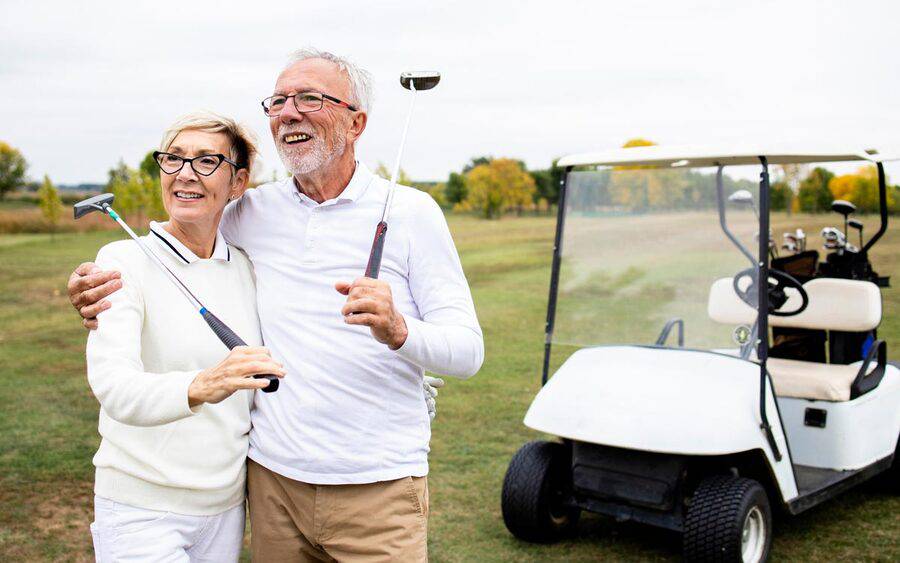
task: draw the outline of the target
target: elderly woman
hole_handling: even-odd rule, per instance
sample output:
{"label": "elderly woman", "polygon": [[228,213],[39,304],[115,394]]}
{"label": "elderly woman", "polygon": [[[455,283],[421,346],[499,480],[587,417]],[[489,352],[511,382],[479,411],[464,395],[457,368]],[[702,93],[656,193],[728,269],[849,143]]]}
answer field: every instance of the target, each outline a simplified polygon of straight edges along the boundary
{"label": "elderly woman", "polygon": [[95,261],[100,268],[122,272],[122,289],[113,294],[87,344],[88,381],[100,404],[99,430],[102,440],[95,457],[95,520],[91,526],[97,561],[237,561],[244,529],[245,467],[253,392],[269,382],[251,377],[257,374],[285,375],[283,368],[261,345],[252,268],[246,256],[227,245],[217,228],[225,205],[245,191],[257,148],[247,131],[230,119],[206,112],[192,114],[177,121],[165,134],[156,158],[161,170],[162,198],[170,220],[152,224],[145,241],[160,259],[250,345],[228,352],[202,319],[130,239],[103,246]]}

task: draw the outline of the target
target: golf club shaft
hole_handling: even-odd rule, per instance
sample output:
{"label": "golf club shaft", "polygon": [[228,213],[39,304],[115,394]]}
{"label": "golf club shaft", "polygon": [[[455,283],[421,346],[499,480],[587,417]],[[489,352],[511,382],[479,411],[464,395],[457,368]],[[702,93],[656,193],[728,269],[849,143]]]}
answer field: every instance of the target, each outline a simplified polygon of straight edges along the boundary
{"label": "golf club shaft", "polygon": [[407,136],[415,104],[416,92],[414,84],[410,84],[410,94],[411,98],[410,105],[401,139],[400,145],[392,173],[381,221],[378,223],[365,272],[365,277],[376,279],[379,276],[385,240],[388,228],[388,218],[398,177]]}
{"label": "golf club shaft", "polygon": [[[141,249],[167,276],[202,316],[204,320],[220,340],[230,351],[238,346],[248,345],[222,321],[206,308],[199,300],[163,262],[144,243],[111,207],[107,206],[105,210],[129,235],[138,245]],[[269,380],[269,385],[262,390],[265,392],[273,392],[278,388],[279,384],[277,376],[269,374],[259,374],[252,376],[256,379],[265,379]]]}
{"label": "golf club shaft", "polygon": [[167,276],[176,286],[179,290],[198,311],[204,310],[203,305],[169,268],[155,255],[111,207],[107,207],[108,213],[126,232],[138,245],[141,249]]}

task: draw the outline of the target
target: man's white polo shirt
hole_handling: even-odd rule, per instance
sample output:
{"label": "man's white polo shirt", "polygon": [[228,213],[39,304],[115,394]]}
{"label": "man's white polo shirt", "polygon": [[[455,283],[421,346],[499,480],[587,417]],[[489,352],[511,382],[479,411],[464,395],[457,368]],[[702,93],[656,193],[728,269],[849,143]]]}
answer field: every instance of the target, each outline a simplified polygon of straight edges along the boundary
{"label": "man's white polo shirt", "polygon": [[404,316],[410,335],[397,352],[374,340],[368,327],[345,324],[340,311],[347,299],[333,288],[336,281],[350,282],[363,275],[374,233],[387,195],[388,182],[358,163],[351,181],[338,197],[319,204],[298,191],[292,179],[259,186],[226,209],[220,229],[228,242],[246,251],[254,266],[257,282],[257,301],[263,339],[277,360],[284,362],[288,374],[277,393],[256,393],[249,457],[283,476],[313,484],[366,483],[426,474],[431,425],[421,389],[424,370],[467,378],[478,370],[483,360],[483,341],[472,300],[443,212],[427,193],[398,185],[392,207],[380,278],[390,284],[395,305]]}

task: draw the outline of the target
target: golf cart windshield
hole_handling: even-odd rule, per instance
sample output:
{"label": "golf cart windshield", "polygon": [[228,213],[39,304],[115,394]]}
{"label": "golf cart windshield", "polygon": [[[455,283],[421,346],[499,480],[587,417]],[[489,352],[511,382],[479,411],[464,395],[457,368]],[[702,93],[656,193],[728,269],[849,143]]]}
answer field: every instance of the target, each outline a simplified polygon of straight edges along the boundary
{"label": "golf cart windshield", "polygon": [[[710,319],[707,308],[712,285],[726,278],[730,284],[737,274],[758,265],[758,243],[759,165],[723,167],[721,180],[724,217],[720,216],[717,182],[718,168],[682,168],[671,166],[622,166],[576,169],[567,176],[557,303],[553,343],[579,347],[610,344],[662,345],[662,336],[669,324],[665,345],[678,346],[679,329],[683,327],[683,346],[695,349],[736,349],[749,338],[753,322],[738,327],[719,324]],[[755,294],[744,296],[755,304]],[[740,285],[749,286],[749,278]]]}

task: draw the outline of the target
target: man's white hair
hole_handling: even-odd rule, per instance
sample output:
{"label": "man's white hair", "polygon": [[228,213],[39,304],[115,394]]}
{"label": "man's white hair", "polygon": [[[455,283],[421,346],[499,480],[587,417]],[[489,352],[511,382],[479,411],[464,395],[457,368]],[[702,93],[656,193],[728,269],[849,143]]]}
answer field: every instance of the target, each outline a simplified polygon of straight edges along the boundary
{"label": "man's white hair", "polygon": [[310,47],[306,47],[289,54],[287,67],[304,60],[313,59],[324,59],[337,65],[339,69],[347,75],[350,88],[351,100],[346,100],[363,112],[369,113],[372,95],[372,86],[370,73],[344,58],[329,52]]}

